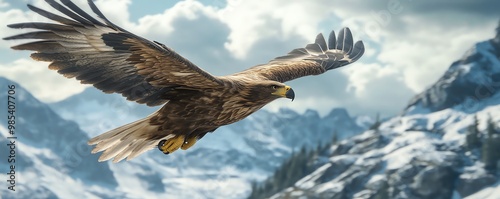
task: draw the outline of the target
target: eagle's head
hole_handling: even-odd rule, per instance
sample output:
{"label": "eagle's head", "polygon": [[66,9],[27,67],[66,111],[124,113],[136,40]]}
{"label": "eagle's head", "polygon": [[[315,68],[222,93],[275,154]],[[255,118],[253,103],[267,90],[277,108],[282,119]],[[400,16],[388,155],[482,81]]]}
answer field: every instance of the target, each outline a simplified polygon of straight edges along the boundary
{"label": "eagle's head", "polygon": [[252,101],[258,101],[265,102],[267,103],[279,98],[287,98],[292,100],[293,101],[295,97],[295,93],[291,87],[279,82],[275,81],[262,81],[260,82],[253,82],[253,83],[250,87],[249,92],[247,97]]}

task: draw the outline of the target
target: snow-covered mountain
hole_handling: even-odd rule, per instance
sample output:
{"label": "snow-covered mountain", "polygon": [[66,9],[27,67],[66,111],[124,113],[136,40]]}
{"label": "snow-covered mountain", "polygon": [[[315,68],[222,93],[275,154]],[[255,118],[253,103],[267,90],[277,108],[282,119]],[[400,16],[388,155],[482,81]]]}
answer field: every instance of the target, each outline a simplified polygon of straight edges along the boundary
{"label": "snow-covered mountain", "polygon": [[[60,102],[48,105],[38,101],[29,92],[18,86],[16,90],[18,108],[16,124],[19,128],[18,140],[19,165],[23,165],[17,171],[22,191],[13,195],[4,189],[0,192],[3,198],[67,198],[75,196],[81,198],[154,198],[158,197],[177,198],[244,198],[250,193],[250,182],[264,179],[294,151],[304,146],[315,147],[320,143],[328,143],[336,132],[339,138],[347,138],[363,131],[370,122],[368,117],[352,117],[343,109],[335,109],[322,118],[316,111],[308,110],[303,115],[287,109],[283,109],[275,113],[263,110],[238,123],[220,128],[215,132],[207,135],[189,150],[176,152],[167,156],[156,150],[152,150],[131,161],[114,164],[107,162],[97,163],[98,154],[90,154],[90,147],[85,144],[90,137],[145,116],[160,107],[151,108],[126,101],[120,95],[104,94],[91,87],[82,93]],[[7,126],[0,122],[1,143],[6,143]],[[0,77],[1,85],[16,84]],[[2,88],[0,98],[4,101],[7,91]],[[0,161],[1,168],[8,168],[4,161]],[[0,179],[6,179],[5,171],[1,173]],[[6,157],[4,150],[0,150],[0,155]]]}
{"label": "snow-covered mountain", "polygon": [[[474,117],[477,117],[479,133],[478,137],[484,146],[490,137],[498,140],[500,133],[500,28],[499,33],[495,39],[478,43],[459,60],[453,63],[443,76],[436,83],[413,99],[400,115],[383,122],[377,130],[368,130],[361,134],[334,145],[322,156],[317,158],[314,171],[288,188],[276,194],[272,198],[428,198],[487,198],[496,199],[500,197],[500,173],[485,169],[484,156],[484,147],[470,147],[465,140],[471,126],[476,126]],[[496,129],[487,134],[487,124],[493,124]]]}
{"label": "snow-covered mountain", "polygon": [[[0,191],[0,198],[71,198],[75,197],[86,198],[96,198],[109,196],[110,191],[116,188],[118,184],[109,166],[97,162],[97,157],[90,155],[91,148],[85,143],[89,139],[88,135],[81,130],[76,123],[63,119],[43,103],[34,98],[31,94],[15,83],[0,77],[0,102],[3,106],[0,113],[2,120],[0,124],[0,163],[0,176],[2,187]],[[8,126],[7,115],[11,116],[6,109],[8,102],[8,85],[15,85],[13,96],[16,99],[10,99],[16,106],[11,108],[15,117],[15,130],[11,136]],[[7,186],[12,184],[6,183],[6,179],[12,179],[11,175],[7,175],[10,171],[11,166],[14,166],[16,184],[13,188],[17,191],[8,190]],[[7,157],[12,154],[14,160],[9,162]],[[15,147],[8,146],[9,143],[13,143]],[[8,137],[17,137],[17,139],[8,139]]]}

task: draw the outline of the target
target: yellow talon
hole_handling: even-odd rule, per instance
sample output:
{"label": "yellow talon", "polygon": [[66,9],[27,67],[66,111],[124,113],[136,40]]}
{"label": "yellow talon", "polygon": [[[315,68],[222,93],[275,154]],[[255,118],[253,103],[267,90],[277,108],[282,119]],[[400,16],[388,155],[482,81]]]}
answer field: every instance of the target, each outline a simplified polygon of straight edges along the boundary
{"label": "yellow talon", "polygon": [[182,144],[181,148],[182,150],[186,150],[193,146],[197,141],[197,136],[193,136],[195,137],[191,137],[185,140],[186,141]]}
{"label": "yellow talon", "polygon": [[179,149],[183,144],[185,140],[185,136],[183,135],[179,135],[167,140],[162,140],[159,145],[158,147],[163,153],[168,154],[169,154]]}

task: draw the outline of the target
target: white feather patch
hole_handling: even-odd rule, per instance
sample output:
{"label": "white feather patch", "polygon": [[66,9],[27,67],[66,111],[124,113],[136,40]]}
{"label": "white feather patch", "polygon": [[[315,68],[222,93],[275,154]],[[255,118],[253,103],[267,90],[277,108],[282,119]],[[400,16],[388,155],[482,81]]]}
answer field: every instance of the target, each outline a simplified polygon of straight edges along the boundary
{"label": "white feather patch", "polygon": [[195,73],[190,73],[176,72],[170,72],[172,75],[182,77],[192,75]]}

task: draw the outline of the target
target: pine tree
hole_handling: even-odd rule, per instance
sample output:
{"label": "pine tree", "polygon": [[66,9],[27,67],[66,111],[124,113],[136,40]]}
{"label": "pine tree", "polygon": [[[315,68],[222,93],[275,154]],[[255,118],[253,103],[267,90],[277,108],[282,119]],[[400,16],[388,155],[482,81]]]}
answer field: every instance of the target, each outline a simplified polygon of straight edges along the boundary
{"label": "pine tree", "polygon": [[488,136],[492,136],[496,134],[496,127],[494,123],[493,122],[491,117],[489,117],[487,123],[487,130],[486,128]]}
{"label": "pine tree", "polygon": [[491,151],[493,158],[492,158],[493,160],[492,169],[491,169],[493,172],[494,173],[498,172],[498,168],[500,167],[499,162],[500,164],[500,137],[497,132],[491,139],[493,140],[491,141],[492,147],[492,151]]}
{"label": "pine tree", "polygon": [[293,153],[289,159],[283,162],[283,163],[274,173],[274,174],[259,185],[257,184],[252,184],[252,192],[248,198],[250,199],[265,198],[269,197],[282,190],[288,187],[293,186],[294,183],[302,178],[310,172],[310,164],[314,159],[318,151],[309,151],[304,147],[297,153]]}
{"label": "pine tree", "polygon": [[251,190],[252,190],[250,195],[249,195],[248,199],[255,199],[259,197],[260,191],[260,190],[258,186],[257,182],[253,181],[251,183]]}
{"label": "pine tree", "polygon": [[369,130],[378,130],[378,129],[381,124],[380,118],[380,114],[378,112],[375,119],[375,121],[369,128]]}
{"label": "pine tree", "polygon": [[474,123],[467,128],[466,141],[466,146],[468,150],[471,150],[475,148],[480,146],[481,144],[479,136],[478,124],[479,124],[477,117],[476,115],[474,118]]}
{"label": "pine tree", "polygon": [[487,127],[486,132],[487,130],[487,135],[484,142],[482,149],[482,160],[484,164],[485,169],[493,173],[495,173],[497,168],[497,164],[500,159],[500,153],[499,155],[500,145],[500,138],[496,130],[496,128],[494,124],[491,119],[490,117],[488,120]]}
{"label": "pine tree", "polygon": [[[492,43],[497,52],[499,52],[500,50],[500,20],[498,26],[496,29],[496,37],[494,38]],[[497,57],[500,58],[500,53],[496,53]]]}
{"label": "pine tree", "polygon": [[490,153],[492,144],[489,136],[487,137],[486,138],[482,148],[482,159],[481,157],[483,164],[484,162],[484,168],[487,170],[491,170],[492,168],[493,163],[492,161],[492,157]]}
{"label": "pine tree", "polygon": [[331,144],[332,145],[339,143],[338,142],[338,132],[339,131],[335,130],[332,137]]}
{"label": "pine tree", "polygon": [[496,29],[496,38],[499,38],[500,40],[500,20],[498,26]]}

